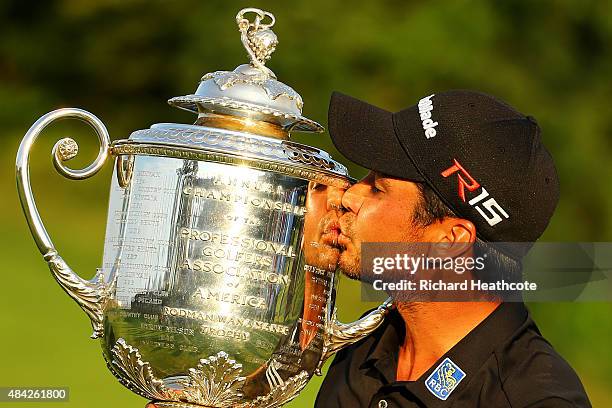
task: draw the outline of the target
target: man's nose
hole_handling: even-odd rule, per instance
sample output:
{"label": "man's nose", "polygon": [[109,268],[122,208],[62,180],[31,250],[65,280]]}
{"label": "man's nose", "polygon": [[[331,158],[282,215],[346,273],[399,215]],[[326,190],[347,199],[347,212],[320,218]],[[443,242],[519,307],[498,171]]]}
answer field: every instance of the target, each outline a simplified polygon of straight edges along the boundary
{"label": "man's nose", "polygon": [[327,202],[327,211],[334,210],[338,212],[342,212],[345,210],[342,206],[342,197],[344,190],[337,188],[331,187],[328,189]]}
{"label": "man's nose", "polygon": [[356,194],[355,189],[357,185],[355,185],[350,188],[346,190],[342,197],[341,203],[343,207],[354,214],[358,214],[360,209],[363,204],[364,199],[362,195]]}

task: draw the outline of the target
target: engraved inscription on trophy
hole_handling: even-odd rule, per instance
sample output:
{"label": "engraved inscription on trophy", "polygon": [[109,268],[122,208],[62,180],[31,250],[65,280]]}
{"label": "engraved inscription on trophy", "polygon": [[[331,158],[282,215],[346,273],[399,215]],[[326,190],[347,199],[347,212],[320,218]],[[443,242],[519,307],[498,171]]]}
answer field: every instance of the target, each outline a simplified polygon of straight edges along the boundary
{"label": "engraved inscription on trophy", "polygon": [[[120,332],[120,324],[113,320],[113,331],[145,354],[148,350],[158,358],[166,351],[207,354],[219,349],[216,340],[236,343],[235,355],[249,354],[251,364],[264,365],[268,351],[252,345],[261,343],[273,348],[287,335],[302,311],[303,293],[303,265],[300,236],[305,213],[306,182],[284,176],[223,165],[176,159],[167,159],[162,166],[147,157],[137,157],[134,163],[134,174],[150,174],[148,178],[135,177],[127,188],[131,189],[108,215],[118,221],[107,232],[104,264],[107,277],[116,276],[116,291],[117,311],[130,311],[131,315],[108,312],[109,319],[128,319],[130,329],[135,323],[139,330],[129,342],[130,332]],[[185,369],[192,363],[185,360]],[[117,183],[112,188],[123,189]],[[155,319],[144,319],[145,314]]]}

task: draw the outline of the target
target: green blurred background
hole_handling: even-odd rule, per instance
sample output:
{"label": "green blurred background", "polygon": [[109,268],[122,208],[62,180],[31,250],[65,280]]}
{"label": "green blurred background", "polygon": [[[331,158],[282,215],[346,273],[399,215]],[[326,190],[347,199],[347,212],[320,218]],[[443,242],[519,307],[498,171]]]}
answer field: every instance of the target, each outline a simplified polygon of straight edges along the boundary
{"label": "green blurred background", "polygon": [[[58,107],[75,106],[90,110],[105,122],[113,139],[126,138],[131,132],[157,122],[192,123],[194,116],[167,106],[166,99],[194,91],[203,73],[223,69],[230,70],[247,60],[233,19],[239,8],[250,6],[260,7],[275,13],[280,46],[268,65],[281,79],[303,95],[306,116],[325,124],[328,99],[332,90],[339,90],[391,110],[403,109],[429,93],[454,88],[472,88],[496,95],[539,120],[545,141],[556,161],[561,179],[562,199],[544,239],[552,241],[612,241],[612,80],[612,4],[608,1],[569,0],[488,2],[484,1],[423,2],[390,0],[341,2],[322,0],[288,1],[48,0],[44,2],[0,1],[0,113],[2,157],[0,213],[2,229],[0,240],[4,270],[0,304],[2,328],[0,386],[68,386],[71,390],[70,403],[45,403],[40,406],[107,407],[141,407],[146,402],[123,388],[106,369],[97,342],[89,339],[90,326],[86,317],[53,280],[30,236],[17,199],[14,178],[14,159],[21,137],[39,116]],[[87,165],[98,153],[93,136],[84,125],[65,122],[46,131],[33,152],[31,173],[38,206],[56,246],[76,271],[89,278],[101,262],[111,164],[89,181],[71,182],[56,174],[50,162],[50,149],[58,138],[70,135],[78,141],[82,151],[71,166]],[[596,408],[612,405],[609,374],[612,370],[612,308],[610,303],[531,304],[532,311],[544,335],[577,370]],[[374,305],[357,302],[359,287],[344,279],[339,287],[339,317],[352,320]],[[294,134],[296,140],[326,149],[335,157],[348,164],[354,177],[364,176],[364,170],[350,165],[331,146],[328,135]],[[311,407],[322,379],[316,377],[290,407]]]}

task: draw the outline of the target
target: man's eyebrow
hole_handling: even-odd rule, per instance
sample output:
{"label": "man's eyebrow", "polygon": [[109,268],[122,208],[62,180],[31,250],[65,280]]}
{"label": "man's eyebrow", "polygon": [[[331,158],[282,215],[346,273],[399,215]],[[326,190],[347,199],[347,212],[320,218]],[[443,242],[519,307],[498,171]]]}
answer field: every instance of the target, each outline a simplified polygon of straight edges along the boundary
{"label": "man's eyebrow", "polygon": [[384,187],[389,188],[391,185],[388,180],[386,175],[381,173],[375,173],[375,180],[379,181]]}

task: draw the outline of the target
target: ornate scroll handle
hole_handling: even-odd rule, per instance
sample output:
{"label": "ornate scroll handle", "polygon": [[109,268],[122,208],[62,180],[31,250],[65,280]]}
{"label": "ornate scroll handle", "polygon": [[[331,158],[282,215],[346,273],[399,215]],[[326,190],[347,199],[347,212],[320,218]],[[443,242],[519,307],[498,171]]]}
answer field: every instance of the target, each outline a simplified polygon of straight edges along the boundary
{"label": "ornate scroll handle", "polygon": [[75,157],[78,151],[78,146],[73,139],[67,138],[58,141],[53,148],[53,162],[58,172],[68,178],[75,179],[85,179],[94,175],[100,170],[108,156],[110,140],[108,132],[104,125],[97,117],[86,111],[74,108],[57,109],[44,115],[33,124],[24,137],[17,152],[16,171],[17,189],[23,210],[32,235],[38,248],[60,286],[73,298],[86,313],[90,317],[94,331],[91,337],[96,338],[103,336],[103,310],[107,297],[107,289],[104,284],[99,270],[91,281],[85,280],[74,273],[57,252],[45,228],[36,206],[30,185],[29,164],[29,157],[32,146],[43,129],[59,119],[76,118],[92,126],[96,132],[100,143],[100,147],[98,155],[93,163],[84,169],[75,170],[65,166],[62,162]]}
{"label": "ornate scroll handle", "polygon": [[[235,18],[238,25],[242,42],[251,60],[251,64],[268,76],[275,77],[273,73],[265,66],[265,62],[270,58],[278,43],[278,38],[270,28],[275,24],[275,16],[269,12],[254,8],[246,8],[239,11]],[[253,22],[243,16],[247,13],[255,13],[255,21]],[[270,23],[266,24],[261,23],[267,18],[266,17],[270,19]]]}
{"label": "ornate scroll handle", "polygon": [[336,315],[337,310],[335,307],[332,312],[330,307],[328,307],[325,325],[323,351],[321,359],[316,370],[316,375],[321,375],[321,369],[326,360],[341,349],[354,343],[364,338],[378,328],[382,323],[392,304],[392,299],[388,298],[383,304],[360,319],[354,322],[346,324],[338,322]]}

